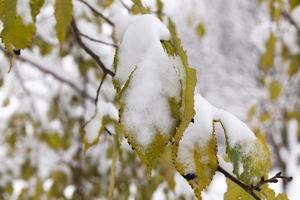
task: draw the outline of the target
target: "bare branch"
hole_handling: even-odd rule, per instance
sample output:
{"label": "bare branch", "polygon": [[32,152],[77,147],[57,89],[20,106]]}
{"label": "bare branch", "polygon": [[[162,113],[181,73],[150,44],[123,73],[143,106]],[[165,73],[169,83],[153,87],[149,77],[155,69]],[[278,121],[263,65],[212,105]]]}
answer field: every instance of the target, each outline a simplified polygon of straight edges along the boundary
{"label": "bare branch", "polygon": [[115,74],[114,72],[107,68],[101,60],[99,56],[97,55],[88,47],[86,45],[82,40],[80,36],[80,33],[77,26],[75,21],[73,17],[71,24],[72,30],[73,30],[73,34],[78,44],[83,48],[85,52],[91,56],[97,64],[103,71],[105,74],[109,74],[110,76],[114,76]]}
{"label": "bare branch", "polygon": [[100,17],[106,21],[106,22],[112,26],[114,26],[114,23],[100,12],[97,10],[92,6],[90,4],[83,0],[77,0],[80,2],[84,4],[96,15]]}
{"label": "bare branch", "polygon": [[94,104],[95,108],[94,113],[90,119],[83,124],[82,128],[83,128],[93,120],[96,116],[98,112],[98,105],[97,107],[99,97],[100,91],[104,82],[106,78],[107,74],[104,74],[100,83],[97,90],[96,95],[94,102]]}
{"label": "bare branch", "polygon": [[79,35],[91,41],[99,43],[106,45],[111,46],[115,48],[116,48],[118,47],[119,46],[113,43],[106,42],[101,40],[95,39],[87,35],[80,32],[79,31]]}
{"label": "bare branch", "polygon": [[119,0],[122,6],[130,13],[130,7],[127,6],[123,1],[124,0]]}
{"label": "bare branch", "polygon": [[264,184],[271,183],[276,183],[280,180],[278,179],[281,179],[288,182],[292,181],[293,178],[291,177],[282,176],[282,174],[281,176],[282,172],[278,172],[277,174],[270,178],[265,180],[264,177],[262,177],[259,183],[258,183],[254,186],[252,186],[253,189],[259,191],[261,190],[261,188]]}

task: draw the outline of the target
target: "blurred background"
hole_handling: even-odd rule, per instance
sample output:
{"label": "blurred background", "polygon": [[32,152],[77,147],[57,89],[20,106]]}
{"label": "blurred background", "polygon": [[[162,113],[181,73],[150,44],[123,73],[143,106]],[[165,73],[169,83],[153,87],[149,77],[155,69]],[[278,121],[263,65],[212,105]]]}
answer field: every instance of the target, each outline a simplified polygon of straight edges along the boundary
{"label": "blurred background", "polygon": [[[106,67],[111,69],[116,45],[113,22],[117,15],[135,13],[136,9],[130,0],[73,0],[73,15],[78,31],[74,33],[74,28],[67,31],[65,42],[60,46],[55,30],[54,0],[46,0],[36,19],[36,34],[30,47],[15,53],[20,55],[10,59],[1,43],[0,55],[0,199],[171,199],[194,199],[194,195],[190,187],[174,169],[171,162],[166,162],[170,156],[170,149],[166,151],[155,168],[150,183],[145,177],[146,168],[136,156],[123,137],[117,137],[118,110],[115,104],[115,93],[110,76],[104,74],[82,46],[82,42],[99,57]],[[299,187],[300,183],[300,29],[300,2],[296,0],[255,0],[251,1],[231,0],[144,0],[144,4],[151,8],[152,13],[165,20],[169,17],[175,22],[178,33],[187,52],[190,65],[197,69],[198,79],[197,90],[213,104],[231,112],[249,124],[253,131],[264,134],[271,150],[273,166],[270,176],[281,170],[285,176],[293,176],[293,181],[288,183],[282,182],[272,185],[276,192],[285,191],[292,200],[300,199]],[[226,189],[225,178],[217,173],[212,184],[205,193],[203,199],[210,200],[221,200]],[[18,0],[17,5],[17,12],[27,24],[32,22],[29,0]],[[99,87],[98,101],[95,101]]]}

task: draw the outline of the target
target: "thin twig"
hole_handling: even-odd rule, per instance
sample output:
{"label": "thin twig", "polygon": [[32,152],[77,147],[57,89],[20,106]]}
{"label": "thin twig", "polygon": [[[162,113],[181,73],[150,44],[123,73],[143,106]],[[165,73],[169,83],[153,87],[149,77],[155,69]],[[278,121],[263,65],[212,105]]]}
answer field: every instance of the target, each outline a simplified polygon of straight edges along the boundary
{"label": "thin twig", "polygon": [[80,36],[80,33],[77,26],[75,21],[73,17],[71,24],[72,30],[73,30],[73,34],[76,40],[80,47],[82,47],[84,51],[92,57],[97,64],[103,71],[105,74],[109,74],[110,76],[114,76],[115,74],[114,72],[107,68],[101,60],[99,56],[97,55],[88,47],[86,45],[82,40]]}
{"label": "thin twig", "polygon": [[130,9],[131,10],[129,6],[126,5],[123,1],[124,0],[119,0],[122,6],[130,13]]}
{"label": "thin twig", "polygon": [[[29,63],[30,65],[31,66],[37,69],[43,73],[46,74],[50,75],[55,79],[67,85],[74,90],[80,94],[81,94],[85,97],[92,101],[94,101],[94,98],[87,93],[83,90],[82,90],[78,87],[72,82],[64,78],[49,70],[37,63],[25,57],[20,55],[21,56],[15,56],[15,60],[16,59],[22,62]],[[0,46],[0,50],[4,52],[7,52],[1,47]]]}
{"label": "thin twig", "polygon": [[261,190],[261,188],[264,184],[271,183],[276,183],[281,179],[288,182],[292,181],[293,177],[288,177],[280,175],[282,174],[282,172],[278,172],[277,174],[270,178],[265,180],[263,176],[260,181],[260,182],[253,186],[252,187],[254,190],[259,191]]}
{"label": "thin twig", "polygon": [[95,8],[85,1],[83,0],[77,0],[80,2],[84,4],[96,15],[100,17],[106,21],[106,22],[112,26],[114,26],[114,23],[100,12],[101,11],[96,10]]}
{"label": "thin twig", "polygon": [[100,91],[104,82],[106,78],[107,74],[104,74],[100,83],[97,89],[96,96],[94,102],[94,104],[95,108],[94,113],[90,119],[83,124],[82,128],[83,128],[93,120],[96,116],[98,112],[98,105],[97,107],[99,97]]}
{"label": "thin twig", "polygon": [[111,46],[115,48],[116,48],[119,46],[117,45],[116,44],[107,42],[93,38],[83,33],[79,32],[79,35],[91,41],[99,43],[106,45]]}

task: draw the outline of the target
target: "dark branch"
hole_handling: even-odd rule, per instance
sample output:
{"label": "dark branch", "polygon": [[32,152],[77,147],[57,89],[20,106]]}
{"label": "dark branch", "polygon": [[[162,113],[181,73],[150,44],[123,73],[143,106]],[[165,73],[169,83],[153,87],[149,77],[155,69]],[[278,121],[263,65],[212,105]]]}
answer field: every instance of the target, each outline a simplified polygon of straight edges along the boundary
{"label": "dark branch", "polygon": [[95,39],[87,35],[80,32],[79,31],[79,35],[91,41],[99,43],[106,45],[111,46],[115,48],[116,48],[118,47],[119,46],[113,43],[106,42],[101,40]]}
{"label": "dark branch", "polygon": [[77,0],[80,2],[84,4],[96,15],[100,17],[106,21],[106,22],[112,26],[114,26],[114,23],[100,12],[97,10],[92,6],[90,4],[83,0]]}
{"label": "dark branch", "polygon": [[106,78],[107,74],[104,74],[100,83],[97,89],[96,96],[94,102],[94,104],[95,108],[94,113],[90,119],[83,124],[82,128],[83,128],[95,118],[98,112],[98,105],[97,107],[100,92],[103,84]]}
{"label": "dark branch", "polygon": [[119,0],[122,6],[130,13],[130,9],[131,11],[130,7],[127,6],[123,1],[124,0]]}
{"label": "dark branch", "polygon": [[101,60],[99,56],[97,55],[88,47],[86,45],[82,40],[80,36],[80,33],[77,26],[75,21],[73,17],[71,24],[72,29],[73,33],[74,36],[76,40],[80,47],[82,47],[85,52],[90,55],[101,69],[102,69],[105,74],[109,74],[110,76],[114,76],[115,74],[114,72],[107,68]]}
{"label": "dark branch", "polygon": [[217,172],[218,171],[223,174],[226,178],[228,178],[239,186],[245,191],[251,195],[254,199],[259,200],[261,199],[254,193],[254,189],[252,187],[245,184],[232,175],[222,168],[223,167],[218,166],[217,168]]}
{"label": "dark branch", "polygon": [[256,191],[261,191],[261,187],[266,184],[271,183],[276,183],[281,179],[288,182],[292,180],[292,177],[288,177],[280,175],[283,173],[279,172],[274,176],[268,179],[264,179],[264,177],[261,177],[261,180],[255,185],[250,185],[250,186],[245,184],[232,175],[222,168],[223,167],[218,166],[217,168],[217,172],[218,171],[224,175],[224,176],[232,181],[242,188],[245,191],[257,200],[261,200],[260,199],[255,192]]}
{"label": "dark branch", "polygon": [[281,179],[288,182],[292,181],[293,178],[291,177],[282,176],[281,174],[283,173],[279,172],[276,175],[270,178],[265,180],[264,177],[262,177],[259,183],[258,183],[254,186],[252,186],[253,189],[259,191],[261,190],[261,188],[264,184],[271,183],[276,183],[280,180],[278,179]]}

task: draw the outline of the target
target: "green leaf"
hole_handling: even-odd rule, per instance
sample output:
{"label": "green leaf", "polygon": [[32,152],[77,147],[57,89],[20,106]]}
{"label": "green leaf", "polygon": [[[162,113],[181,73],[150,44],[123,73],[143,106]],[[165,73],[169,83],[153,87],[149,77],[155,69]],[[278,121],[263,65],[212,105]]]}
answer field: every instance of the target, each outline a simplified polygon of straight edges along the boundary
{"label": "green leaf", "polygon": [[271,68],[273,67],[274,61],[275,46],[276,42],[276,38],[274,34],[272,33],[269,38],[267,42],[266,43],[266,50],[264,54],[262,56],[260,61],[260,65],[263,71],[266,72]]}
{"label": "green leaf", "polygon": [[276,80],[274,80],[270,83],[269,87],[269,91],[270,99],[273,101],[277,99],[280,95],[282,90],[282,87],[280,82]]}
{"label": "green leaf", "polygon": [[246,184],[250,185],[255,184],[260,181],[261,177],[268,178],[268,172],[271,166],[270,152],[266,143],[263,136],[259,133],[257,133],[257,139],[252,143],[239,144],[234,146],[230,146],[226,135],[226,143],[227,144],[226,151],[230,161],[233,165],[234,169],[233,172],[237,178]]}
{"label": "green leaf", "polygon": [[36,17],[40,12],[41,7],[44,5],[45,0],[30,0],[31,15],[34,22],[36,19]]}
{"label": "green leaf", "polygon": [[201,22],[202,23],[200,23],[196,26],[196,30],[195,30],[197,34],[201,39],[206,33],[205,25]]}
{"label": "green leaf", "polygon": [[57,37],[59,41],[61,46],[65,39],[66,33],[68,27],[71,22],[72,18],[72,11],[73,9],[72,0],[56,0],[55,3],[55,11],[56,25],[56,29]]}
{"label": "green leaf", "polygon": [[4,43],[8,51],[13,52],[13,49],[21,49],[27,47],[30,43],[32,39],[32,37],[35,31],[35,29],[34,25],[30,24],[29,25],[25,25],[20,17],[16,15],[16,5],[17,1],[15,0],[2,0],[1,6],[2,8],[2,13],[1,17],[3,24],[3,29],[1,33],[2,42]]}
{"label": "green leaf", "polygon": [[35,166],[34,168],[31,164],[31,162],[28,158],[23,164],[21,168],[22,172],[22,175],[23,179],[28,180],[30,178],[36,173],[37,169]]}

